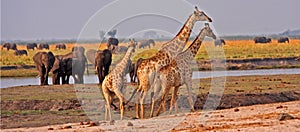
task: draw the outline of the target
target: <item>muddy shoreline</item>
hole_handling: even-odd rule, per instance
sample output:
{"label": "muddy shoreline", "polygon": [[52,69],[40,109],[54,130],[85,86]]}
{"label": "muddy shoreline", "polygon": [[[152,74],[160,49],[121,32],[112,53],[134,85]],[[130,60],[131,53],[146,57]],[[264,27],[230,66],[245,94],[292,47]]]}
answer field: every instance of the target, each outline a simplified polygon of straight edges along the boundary
{"label": "muddy shoreline", "polygon": [[[296,68],[300,67],[300,57],[288,57],[284,58],[264,58],[244,59],[231,59],[219,60],[220,61],[217,63],[225,64],[226,62],[226,70],[247,70],[254,69],[283,68]],[[198,70],[210,70],[211,66],[211,64],[216,62],[217,60],[211,60],[207,61],[197,61]],[[1,65],[0,70],[7,70],[26,69],[33,69],[36,67],[33,65],[19,65],[17,66],[2,66]],[[93,64],[89,64],[89,67],[93,67]],[[114,64],[111,65],[114,66]]]}
{"label": "muddy shoreline", "polygon": [[[52,100],[29,100],[7,101],[1,101],[1,111],[9,110],[8,111],[32,110],[36,111],[41,110],[50,112],[51,113],[43,116],[34,114],[30,115],[22,115],[14,114],[10,116],[1,116],[2,120],[2,124],[1,129],[17,128],[22,127],[38,127],[48,125],[55,125],[63,123],[74,123],[82,121],[90,121],[86,114],[82,113],[77,115],[70,115],[52,114],[52,112],[77,111],[83,111],[81,107],[81,101],[77,99],[71,99],[67,100],[58,100],[60,101]],[[295,101],[300,100],[300,91],[288,91],[286,92],[273,93],[251,94],[226,94],[222,96],[218,106],[216,110],[221,110],[239,107],[244,106],[250,106],[260,104],[267,104],[285,102]],[[208,94],[199,94],[194,106],[197,111],[201,111],[206,101]],[[9,124],[18,120],[24,121],[39,120],[43,118],[48,118],[49,120],[48,122],[44,122],[24,124],[22,126],[14,124]],[[135,108],[133,103],[129,103],[126,107],[126,111],[133,113],[135,112]],[[188,105],[187,97],[182,97],[184,98],[181,103]],[[145,105],[145,109],[150,109],[151,106],[149,104]],[[56,120],[59,119],[62,121],[51,122],[51,120]],[[113,103],[118,104],[118,100],[115,100]],[[156,103],[156,110],[159,103]],[[209,103],[214,103],[212,99]],[[169,97],[167,105],[170,101]],[[217,95],[213,97],[218,97]],[[132,116],[128,118],[133,118]]]}
{"label": "muddy shoreline", "polygon": [[[300,100],[300,90],[298,91],[291,91],[275,93],[258,93],[248,94],[225,94],[221,96],[215,95],[210,95],[212,100],[207,100],[208,94],[202,94],[198,95],[194,106],[196,110],[203,110],[203,105],[209,101],[211,102],[220,98],[221,98],[217,109],[225,109],[237,107],[242,106],[247,106],[259,104],[263,104],[283,102],[287,102],[291,101]],[[81,110],[81,105],[84,100],[72,99],[66,100],[21,100],[13,101],[9,100],[5,101],[1,101],[1,110],[44,110],[48,111],[55,110],[59,111],[64,110]],[[179,97],[182,98],[180,104],[186,104],[189,108],[188,103],[187,98],[188,97],[184,96]],[[134,103],[130,102],[129,105],[128,110],[135,110]],[[171,97],[170,96],[167,100],[168,105],[170,103]],[[150,108],[150,104],[146,104],[144,108]],[[115,104],[118,104],[118,99],[114,99]],[[155,103],[157,108],[159,103]]]}

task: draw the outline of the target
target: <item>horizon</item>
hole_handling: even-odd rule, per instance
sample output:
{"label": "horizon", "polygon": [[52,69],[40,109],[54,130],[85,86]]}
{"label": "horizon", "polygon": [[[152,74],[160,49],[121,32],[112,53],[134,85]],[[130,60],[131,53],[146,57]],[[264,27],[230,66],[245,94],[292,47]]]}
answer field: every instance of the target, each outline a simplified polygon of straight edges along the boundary
{"label": "horizon", "polygon": [[[131,10],[135,9],[144,13],[168,14],[167,17],[176,19],[177,23],[170,21],[165,24],[159,25],[163,27],[154,27],[166,32],[172,37],[177,33],[188,16],[193,11],[192,7],[196,5],[214,20],[212,24],[220,36],[249,36],[270,35],[282,33],[289,30],[300,30],[300,19],[296,13],[300,11],[297,7],[300,3],[300,1],[294,0],[280,1],[282,0],[269,0],[261,1],[257,0],[249,1],[230,0],[226,1],[220,1],[214,0],[197,2],[190,0],[175,0],[159,1],[158,6],[156,1],[148,2],[145,1],[141,2],[137,0],[122,0],[124,1],[112,0],[104,1],[92,0],[88,1],[70,0],[61,1],[57,0],[46,0],[42,1],[34,0],[21,1],[15,0],[1,0],[1,41],[6,40],[38,40],[61,39],[78,39],[87,24],[91,23],[94,18],[99,12],[107,10],[106,14],[99,14],[108,16],[117,14],[125,16],[131,13]],[[160,20],[163,18],[154,18],[146,17],[141,20],[133,21],[131,25],[120,27],[121,31],[116,34],[121,38],[125,38],[129,35],[138,32],[136,31],[131,32],[132,26],[148,26],[140,23],[148,22],[152,19]],[[116,16],[111,18],[105,17],[101,22],[91,26],[98,30],[105,30],[105,28],[110,28],[113,23],[123,18]],[[89,37],[96,39],[99,36],[94,31],[90,31]],[[199,21],[194,27],[193,32],[198,32],[196,29],[202,26]],[[168,11],[163,8],[169,6]],[[182,10],[178,12],[179,5]],[[116,8],[108,9],[108,7],[118,7]],[[132,8],[128,9],[128,3]],[[171,28],[161,28],[171,26]],[[169,3],[173,3],[177,6],[175,6]],[[180,3],[186,4],[181,6]]]}

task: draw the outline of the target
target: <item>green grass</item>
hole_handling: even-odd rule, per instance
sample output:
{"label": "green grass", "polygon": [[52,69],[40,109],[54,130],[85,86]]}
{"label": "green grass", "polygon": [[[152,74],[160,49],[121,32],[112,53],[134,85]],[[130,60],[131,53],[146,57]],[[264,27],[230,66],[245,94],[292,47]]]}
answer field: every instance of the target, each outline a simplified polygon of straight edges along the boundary
{"label": "green grass", "polygon": [[38,72],[35,68],[33,69],[23,69],[7,70],[1,70],[1,74],[0,72],[1,77],[33,77],[38,76],[39,73]]}

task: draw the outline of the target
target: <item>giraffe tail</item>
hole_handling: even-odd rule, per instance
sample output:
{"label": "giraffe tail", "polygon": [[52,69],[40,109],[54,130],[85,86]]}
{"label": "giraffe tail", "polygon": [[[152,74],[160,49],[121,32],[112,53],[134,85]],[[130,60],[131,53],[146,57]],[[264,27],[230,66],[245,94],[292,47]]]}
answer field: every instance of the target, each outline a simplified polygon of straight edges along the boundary
{"label": "giraffe tail", "polygon": [[131,96],[125,104],[126,105],[130,102],[136,93],[137,91],[137,89],[133,89],[135,90],[133,91]]}

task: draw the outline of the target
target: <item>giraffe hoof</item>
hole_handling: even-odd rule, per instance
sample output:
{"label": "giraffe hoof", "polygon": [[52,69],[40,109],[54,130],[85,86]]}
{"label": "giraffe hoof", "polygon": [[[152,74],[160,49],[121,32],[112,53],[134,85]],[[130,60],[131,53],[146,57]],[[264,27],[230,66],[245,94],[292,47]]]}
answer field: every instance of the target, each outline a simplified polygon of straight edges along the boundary
{"label": "giraffe hoof", "polygon": [[140,119],[138,117],[134,117],[131,119]]}

